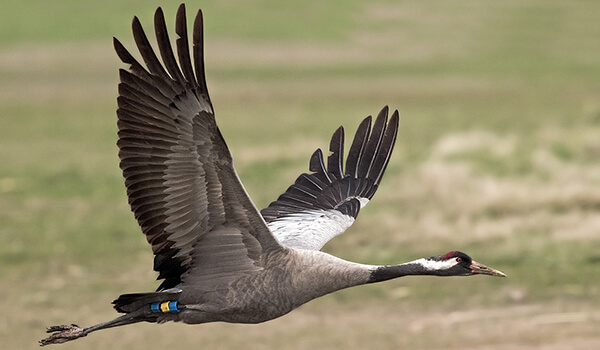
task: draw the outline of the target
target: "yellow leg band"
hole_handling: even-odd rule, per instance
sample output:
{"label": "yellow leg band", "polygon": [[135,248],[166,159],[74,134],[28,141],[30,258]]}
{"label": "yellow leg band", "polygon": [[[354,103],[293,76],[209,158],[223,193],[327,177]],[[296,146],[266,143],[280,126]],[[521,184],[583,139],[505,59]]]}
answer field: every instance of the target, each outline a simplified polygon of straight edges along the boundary
{"label": "yellow leg band", "polygon": [[170,311],[169,307],[169,303],[168,301],[166,302],[161,303],[160,308],[161,311],[165,313],[171,312]]}

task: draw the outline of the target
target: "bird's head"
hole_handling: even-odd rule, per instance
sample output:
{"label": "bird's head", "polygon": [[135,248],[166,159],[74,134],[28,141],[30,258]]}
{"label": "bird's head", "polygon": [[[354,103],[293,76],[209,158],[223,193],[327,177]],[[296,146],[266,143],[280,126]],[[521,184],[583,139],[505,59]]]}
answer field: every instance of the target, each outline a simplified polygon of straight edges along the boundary
{"label": "bird's head", "polygon": [[480,274],[502,277],[507,277],[504,273],[498,270],[488,267],[473,260],[466,254],[459,251],[452,251],[442,256],[435,256],[424,259],[423,264],[426,269],[439,276],[468,276]]}

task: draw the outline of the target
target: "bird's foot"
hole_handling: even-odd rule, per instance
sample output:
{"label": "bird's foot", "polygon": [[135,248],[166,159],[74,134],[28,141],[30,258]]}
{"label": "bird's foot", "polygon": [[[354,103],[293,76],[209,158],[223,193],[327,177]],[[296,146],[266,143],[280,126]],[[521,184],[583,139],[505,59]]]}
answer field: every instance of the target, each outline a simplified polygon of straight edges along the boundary
{"label": "bird's foot", "polygon": [[48,337],[39,341],[40,346],[43,346],[51,344],[59,344],[82,337],[87,335],[84,331],[84,329],[74,324],[70,325],[64,325],[54,326],[48,327],[46,333],[53,333]]}

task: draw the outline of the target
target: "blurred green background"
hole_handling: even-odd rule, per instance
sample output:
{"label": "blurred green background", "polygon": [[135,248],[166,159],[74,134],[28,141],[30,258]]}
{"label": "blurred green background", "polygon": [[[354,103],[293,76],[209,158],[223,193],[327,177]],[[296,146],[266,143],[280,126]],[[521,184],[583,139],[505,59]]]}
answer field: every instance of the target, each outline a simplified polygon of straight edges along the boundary
{"label": "blurred green background", "polygon": [[[188,19],[201,7],[205,15],[207,80],[220,127],[234,155],[239,174],[259,208],[274,200],[307,167],[310,154],[318,147],[327,148],[329,135],[342,123],[351,136],[361,119],[387,105],[400,110],[402,118],[397,147],[380,190],[349,232],[326,245],[325,250],[343,258],[370,264],[391,264],[458,249],[508,274],[509,278],[408,278],[342,291],[312,302],[277,320],[254,326],[211,324],[198,326],[141,324],[104,331],[61,347],[65,349],[158,349],[166,347],[225,349],[360,349],[510,349],[600,349],[600,20],[600,1],[286,1],[228,1],[188,2]],[[177,1],[2,1],[0,7],[0,225],[0,294],[3,298],[0,334],[3,349],[34,349],[46,326],[65,323],[88,325],[115,317],[109,302],[122,293],[156,289],[151,253],[129,209],[117,159],[115,116],[119,61],[112,50],[112,35],[133,49],[130,21],[137,14],[151,36],[152,13],[160,4],[172,30]]]}

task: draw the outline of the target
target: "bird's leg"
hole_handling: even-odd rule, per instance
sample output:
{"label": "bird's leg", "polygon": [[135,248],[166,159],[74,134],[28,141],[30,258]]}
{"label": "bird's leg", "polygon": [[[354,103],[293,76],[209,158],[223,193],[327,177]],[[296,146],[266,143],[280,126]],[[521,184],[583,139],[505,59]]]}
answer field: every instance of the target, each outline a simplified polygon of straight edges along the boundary
{"label": "bird's leg", "polygon": [[74,324],[70,325],[64,325],[52,326],[47,328],[47,333],[52,333],[50,336],[39,341],[40,346],[44,346],[50,344],[59,344],[85,336],[84,329]]}
{"label": "bird's leg", "polygon": [[97,330],[120,326],[142,321],[145,319],[138,317],[147,314],[143,309],[138,311],[126,314],[107,322],[101,323],[88,327],[80,327],[74,324],[70,325],[66,325],[52,326],[47,328],[47,333],[53,333],[49,336],[39,341],[40,346],[43,346],[51,344],[59,344],[86,336],[90,333]]}

